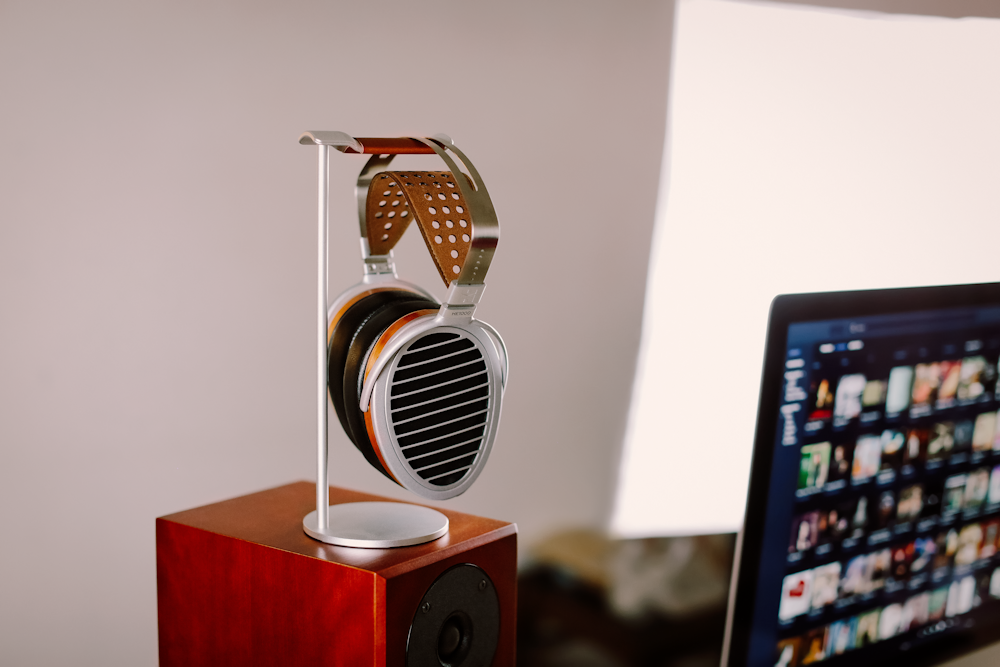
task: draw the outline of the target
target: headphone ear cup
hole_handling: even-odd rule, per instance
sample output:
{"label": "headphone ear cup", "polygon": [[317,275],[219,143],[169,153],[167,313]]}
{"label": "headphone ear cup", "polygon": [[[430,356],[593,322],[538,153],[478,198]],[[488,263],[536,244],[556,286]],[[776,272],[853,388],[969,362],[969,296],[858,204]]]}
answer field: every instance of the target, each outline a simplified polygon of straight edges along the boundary
{"label": "headphone ear cup", "polygon": [[388,290],[370,295],[353,305],[341,318],[334,330],[329,347],[329,386],[331,398],[342,426],[355,445],[372,466],[391,479],[391,475],[384,467],[374,449],[376,445],[369,438],[363,414],[359,406],[364,368],[372,348],[384,331],[401,317],[418,310],[440,308],[439,304],[411,292],[400,290]]}
{"label": "headphone ear cup", "polygon": [[346,415],[343,392],[343,373],[348,353],[360,327],[367,321],[376,310],[387,303],[405,298],[413,298],[412,294],[399,290],[388,290],[376,292],[364,297],[349,307],[338,320],[329,337],[328,344],[328,387],[330,398],[342,427],[350,435],[350,429],[346,419]]}
{"label": "headphone ear cup", "polygon": [[475,481],[489,457],[500,417],[502,396],[502,362],[497,345],[478,322],[448,322],[439,324],[428,319],[412,336],[396,339],[395,356],[385,360],[385,367],[377,378],[368,377],[366,384],[372,384],[371,402],[364,422],[377,440],[377,452],[401,485],[424,498],[442,500],[461,494]]}

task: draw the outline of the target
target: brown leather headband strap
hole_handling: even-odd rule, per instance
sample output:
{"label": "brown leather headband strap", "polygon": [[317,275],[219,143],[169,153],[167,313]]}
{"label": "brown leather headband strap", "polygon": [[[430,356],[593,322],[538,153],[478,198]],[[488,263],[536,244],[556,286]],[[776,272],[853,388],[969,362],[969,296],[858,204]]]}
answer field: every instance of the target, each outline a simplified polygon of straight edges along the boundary
{"label": "brown leather headband strap", "polygon": [[433,149],[414,139],[403,137],[399,138],[356,138],[357,142],[361,144],[363,151],[356,151],[353,147],[349,147],[343,152],[348,153],[380,154],[434,154]]}
{"label": "brown leather headband strap", "polygon": [[[404,154],[431,154],[435,152],[431,147],[419,140],[407,137],[389,138],[356,138],[340,131],[310,131],[302,134],[299,139],[299,143],[307,145],[324,145],[331,146],[342,153],[357,154],[391,155]],[[437,136],[450,144],[450,139],[443,135]]]}
{"label": "brown leather headband strap", "polygon": [[468,205],[452,172],[406,172],[386,171],[375,175],[369,188],[366,206],[366,230],[371,254],[387,255],[402,236],[412,218],[416,219],[424,240],[446,286],[459,276],[468,256],[472,240],[472,223]]}
{"label": "brown leather headband strap", "polygon": [[[495,210],[480,174],[460,149],[445,135],[430,137],[370,138],[359,139],[339,131],[309,131],[300,136],[300,143],[332,147],[341,152],[371,154],[356,183],[356,195],[366,275],[396,274],[392,259],[388,254],[411,219],[415,217],[444,282],[449,285],[453,282],[461,286],[483,285],[499,238],[499,226]],[[436,154],[447,166],[448,172],[388,172],[388,167],[396,154]],[[438,198],[437,188],[426,190],[433,181],[416,177],[437,175],[442,188],[449,188],[445,201]],[[397,185],[382,184],[381,188],[372,180],[383,174]],[[383,192],[390,192],[376,202],[372,208],[372,198]],[[433,202],[440,204],[440,213],[432,213]],[[453,213],[445,212],[444,206],[453,209]],[[460,226],[463,219],[469,227]],[[414,176],[403,180],[404,175]]]}

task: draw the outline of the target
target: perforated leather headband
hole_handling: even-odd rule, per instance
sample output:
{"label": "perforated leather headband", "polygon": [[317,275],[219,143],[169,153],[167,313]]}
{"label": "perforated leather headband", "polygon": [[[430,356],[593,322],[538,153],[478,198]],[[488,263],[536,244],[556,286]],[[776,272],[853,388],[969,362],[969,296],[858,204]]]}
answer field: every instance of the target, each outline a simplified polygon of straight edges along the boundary
{"label": "perforated leather headband", "polygon": [[[345,153],[360,153],[373,155],[359,174],[356,190],[361,235],[366,238],[371,256],[386,256],[396,244],[411,220],[416,218],[424,240],[446,285],[454,281],[461,285],[483,284],[499,238],[499,226],[493,205],[479,173],[465,155],[444,135],[427,138],[354,138],[342,132],[307,132],[300,137],[300,143],[330,145]],[[436,154],[445,162],[448,171],[393,172],[385,170],[396,154]],[[450,154],[455,154],[465,171],[461,169]]]}
{"label": "perforated leather headband", "polygon": [[[369,246],[373,254],[387,255],[401,237],[412,218],[416,218],[421,233],[442,278],[446,285],[458,278],[467,259],[472,242],[472,228],[468,206],[451,172],[381,172],[374,177],[368,193],[366,211]],[[483,282],[479,276],[475,274],[476,282]]]}

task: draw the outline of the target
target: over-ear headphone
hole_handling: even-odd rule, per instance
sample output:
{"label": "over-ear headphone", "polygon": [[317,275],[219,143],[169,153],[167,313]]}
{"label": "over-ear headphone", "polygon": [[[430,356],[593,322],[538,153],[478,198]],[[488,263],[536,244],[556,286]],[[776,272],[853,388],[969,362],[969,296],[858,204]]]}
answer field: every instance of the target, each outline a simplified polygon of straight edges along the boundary
{"label": "over-ear headphone", "polygon": [[[345,432],[372,466],[405,488],[425,498],[443,500],[464,493],[480,474],[496,437],[508,367],[507,352],[498,331],[473,317],[500,232],[495,211],[482,179],[467,157],[443,134],[432,138],[357,139],[341,134],[343,140],[334,144],[341,152],[373,154],[357,179],[357,192],[364,274],[361,282],[345,290],[328,308],[328,393]],[[414,217],[448,291],[443,305],[423,289],[396,277],[392,250]],[[436,153],[445,163],[449,171],[386,171],[395,154]],[[466,168],[462,172],[452,155]]]}

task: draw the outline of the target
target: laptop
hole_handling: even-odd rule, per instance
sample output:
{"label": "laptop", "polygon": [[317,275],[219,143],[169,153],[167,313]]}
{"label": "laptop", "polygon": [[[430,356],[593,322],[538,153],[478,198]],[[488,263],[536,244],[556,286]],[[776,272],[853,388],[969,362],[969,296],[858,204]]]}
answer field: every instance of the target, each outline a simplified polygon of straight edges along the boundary
{"label": "laptop", "polygon": [[744,528],[739,537],[728,612],[723,667],[823,665],[933,665],[1000,640],[1000,424],[1000,283],[778,296],[771,306]]}

